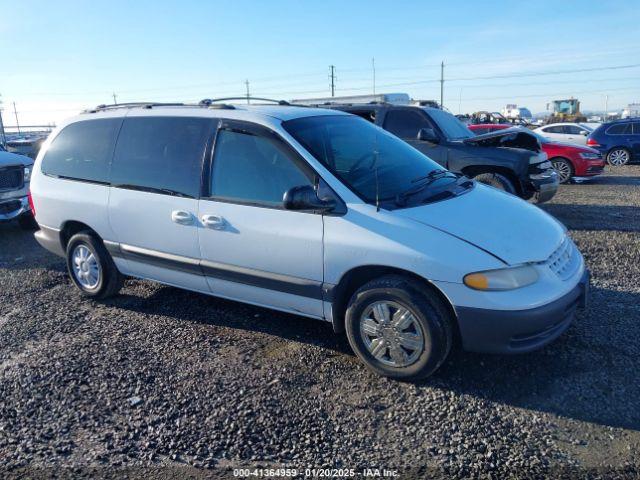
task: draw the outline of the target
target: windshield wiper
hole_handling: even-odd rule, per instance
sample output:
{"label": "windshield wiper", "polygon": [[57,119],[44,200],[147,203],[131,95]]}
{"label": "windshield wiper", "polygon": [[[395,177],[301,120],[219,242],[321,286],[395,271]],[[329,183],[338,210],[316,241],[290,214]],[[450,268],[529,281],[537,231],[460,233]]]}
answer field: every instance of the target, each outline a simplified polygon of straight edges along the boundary
{"label": "windshield wiper", "polygon": [[458,178],[459,176],[447,170],[434,170],[424,176],[414,178],[411,183],[416,185],[398,194],[395,200],[396,204],[403,206],[406,204],[406,200],[411,196],[423,190],[436,181],[443,178],[448,177]]}

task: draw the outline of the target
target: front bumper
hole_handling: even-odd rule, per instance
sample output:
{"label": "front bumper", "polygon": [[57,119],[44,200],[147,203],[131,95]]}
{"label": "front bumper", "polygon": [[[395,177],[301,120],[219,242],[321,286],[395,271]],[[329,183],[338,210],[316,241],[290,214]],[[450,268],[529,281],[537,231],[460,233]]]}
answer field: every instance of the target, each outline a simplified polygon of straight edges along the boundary
{"label": "front bumper", "polygon": [[0,199],[0,221],[9,221],[29,212],[30,212],[30,208],[28,199],[25,195],[24,197],[12,198],[4,198]]}
{"label": "front bumper", "polygon": [[549,173],[549,175],[541,178],[530,178],[528,187],[533,193],[535,203],[543,203],[549,201],[556,193],[559,187],[559,178],[556,172],[554,171]]}
{"label": "front bumper", "polygon": [[577,308],[585,308],[587,304],[590,278],[589,273],[586,269],[581,279],[574,289],[562,297],[548,304],[533,309],[512,311],[494,310],[466,307],[455,307],[464,349],[470,351],[486,353],[523,353],[538,349],[558,338],[569,326],[573,319]]}

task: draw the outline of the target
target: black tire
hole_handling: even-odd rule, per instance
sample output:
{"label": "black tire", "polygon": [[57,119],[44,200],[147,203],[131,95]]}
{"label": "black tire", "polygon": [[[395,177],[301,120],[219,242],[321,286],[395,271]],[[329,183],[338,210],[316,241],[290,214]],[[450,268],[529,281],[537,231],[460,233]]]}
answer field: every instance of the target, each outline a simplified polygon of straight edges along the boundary
{"label": "black tire", "polygon": [[556,171],[558,175],[559,181],[562,184],[566,184],[570,183],[575,173],[574,167],[568,159],[561,157],[555,157],[549,160]]}
{"label": "black tire", "polygon": [[[396,275],[389,275],[368,282],[354,293],[349,302],[345,316],[345,324],[348,340],[353,350],[369,369],[381,375],[397,379],[412,380],[427,377],[437,370],[447,357],[452,346],[452,330],[453,320],[447,308],[436,294],[433,294],[420,283],[411,279]],[[362,317],[371,306],[382,301],[396,304],[408,310],[419,324],[424,340],[423,350],[415,350],[417,357],[412,363],[405,366],[388,365],[374,356],[367,347],[361,328]],[[389,353],[384,355],[391,355],[391,349],[385,347]]]}
{"label": "black tire", "polygon": [[[118,293],[122,286],[124,281],[124,277],[117,269],[110,254],[109,254],[101,240],[91,232],[87,231],[82,231],[72,236],[67,245],[66,251],[67,265],[70,276],[73,282],[84,295],[91,298],[102,299],[112,296]],[[75,250],[80,246],[84,246],[93,254],[100,268],[99,269],[97,285],[89,287],[83,285],[77,277],[73,265],[73,257]]]}
{"label": "black tire", "polygon": [[31,231],[38,230],[39,227],[35,219],[31,213],[26,213],[18,216],[18,223],[21,229],[27,231]]}
{"label": "black tire", "polygon": [[511,194],[516,195],[517,191],[515,186],[511,180],[504,175],[499,173],[482,173],[474,177],[474,181],[475,180],[479,182],[493,187],[504,191]]}
{"label": "black tire", "polygon": [[624,165],[628,164],[631,160],[631,152],[627,148],[619,147],[615,147],[609,151],[606,158],[608,164],[615,167]]}

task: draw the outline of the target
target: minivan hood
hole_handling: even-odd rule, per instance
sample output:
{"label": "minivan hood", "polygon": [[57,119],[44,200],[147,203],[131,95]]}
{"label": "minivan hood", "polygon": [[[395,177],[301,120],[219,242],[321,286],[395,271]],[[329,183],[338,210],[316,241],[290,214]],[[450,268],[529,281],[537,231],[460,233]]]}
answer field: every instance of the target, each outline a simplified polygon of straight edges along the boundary
{"label": "minivan hood", "polygon": [[7,152],[0,151],[0,167],[4,167],[20,165],[25,166],[31,165],[34,161],[30,158],[25,156]]}
{"label": "minivan hood", "polygon": [[514,128],[503,129],[472,137],[462,140],[466,144],[487,147],[497,147],[518,148],[537,152],[541,152],[541,145],[537,137],[523,129],[514,127]]}
{"label": "minivan hood", "polygon": [[394,210],[394,213],[457,237],[497,257],[508,265],[544,261],[558,248],[565,236],[565,228],[546,212],[514,196],[484,185],[476,183],[475,187],[470,192],[451,199],[407,209]]}

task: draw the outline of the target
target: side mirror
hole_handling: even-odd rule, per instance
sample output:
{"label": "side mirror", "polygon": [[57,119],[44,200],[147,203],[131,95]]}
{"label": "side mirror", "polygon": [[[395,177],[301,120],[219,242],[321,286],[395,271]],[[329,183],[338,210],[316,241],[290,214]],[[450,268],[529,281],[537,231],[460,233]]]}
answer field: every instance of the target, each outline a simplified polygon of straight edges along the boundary
{"label": "side mirror", "polygon": [[420,141],[426,141],[432,143],[439,143],[440,140],[433,129],[429,128],[422,128],[418,131],[417,138]]}
{"label": "side mirror", "polygon": [[589,132],[585,130],[582,130],[578,133],[583,136],[588,136],[589,134]]}
{"label": "side mirror", "polygon": [[308,185],[294,187],[287,191],[283,197],[283,205],[286,210],[305,211],[317,211],[326,212],[331,211],[335,208],[336,203],[333,199],[329,200],[324,200],[319,198],[314,188]]}

